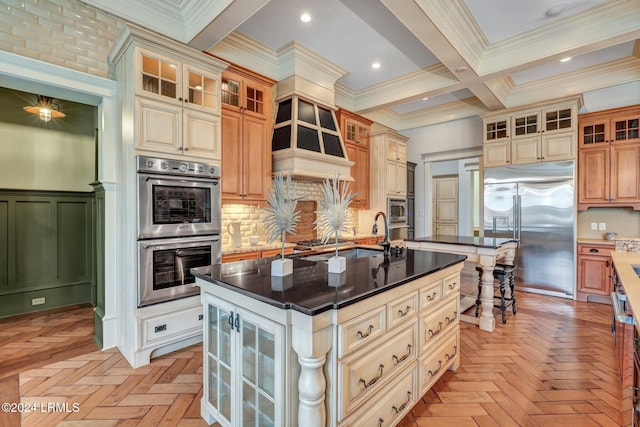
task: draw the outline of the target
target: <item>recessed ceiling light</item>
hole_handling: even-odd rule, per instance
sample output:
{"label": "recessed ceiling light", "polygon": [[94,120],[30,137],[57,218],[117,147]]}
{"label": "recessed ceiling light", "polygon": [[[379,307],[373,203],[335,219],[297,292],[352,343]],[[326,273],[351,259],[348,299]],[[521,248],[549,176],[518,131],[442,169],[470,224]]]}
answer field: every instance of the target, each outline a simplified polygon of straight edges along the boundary
{"label": "recessed ceiling light", "polygon": [[467,67],[465,66],[461,66],[454,69],[456,70],[453,70],[457,73],[461,73],[467,71]]}
{"label": "recessed ceiling light", "polygon": [[375,62],[370,66],[374,69],[379,69],[381,66],[382,65],[378,62]]}
{"label": "recessed ceiling light", "polygon": [[571,57],[566,57],[561,59],[560,58],[560,62],[567,62],[571,60],[573,58]]}
{"label": "recessed ceiling light", "polygon": [[306,23],[311,21],[311,16],[307,13],[303,13],[300,17],[300,19],[301,21]]}
{"label": "recessed ceiling light", "polygon": [[566,9],[568,7],[569,3],[568,1],[562,1],[556,3],[551,6],[545,11],[545,15],[549,17],[556,17],[563,13]]}
{"label": "recessed ceiling light", "polygon": [[425,101],[429,99],[429,97],[424,97],[423,96],[422,101]]}

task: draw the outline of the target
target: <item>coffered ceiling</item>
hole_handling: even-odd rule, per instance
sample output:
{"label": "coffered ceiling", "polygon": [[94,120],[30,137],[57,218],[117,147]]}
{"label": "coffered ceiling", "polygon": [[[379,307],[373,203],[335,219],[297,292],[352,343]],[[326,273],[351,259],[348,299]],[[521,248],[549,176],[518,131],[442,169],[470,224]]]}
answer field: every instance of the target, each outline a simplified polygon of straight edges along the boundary
{"label": "coffered ceiling", "polygon": [[[87,3],[186,43],[200,50],[207,50],[237,64],[253,69],[277,80],[281,77],[273,63],[280,49],[294,40],[345,73],[336,82],[336,104],[396,129],[402,130],[477,115],[484,112],[611,88],[612,93],[620,93],[620,88],[640,92],[640,0],[630,0],[277,0],[86,0]],[[305,23],[300,20],[302,13],[309,13],[311,20]],[[379,69],[371,68],[374,62],[380,63]]]}

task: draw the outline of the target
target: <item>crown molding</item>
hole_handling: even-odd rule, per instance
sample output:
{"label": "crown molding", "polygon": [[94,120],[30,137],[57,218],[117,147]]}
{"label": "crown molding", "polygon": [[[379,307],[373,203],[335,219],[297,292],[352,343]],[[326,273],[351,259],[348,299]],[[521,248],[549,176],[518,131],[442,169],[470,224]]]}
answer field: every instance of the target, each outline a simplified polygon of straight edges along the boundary
{"label": "crown molding", "polygon": [[479,69],[480,76],[502,75],[520,69],[525,65],[543,64],[552,60],[558,60],[565,56],[574,56],[640,38],[640,9],[636,0],[621,0],[602,4],[577,15],[569,16],[561,20],[554,21],[533,30],[492,45],[485,50]]}
{"label": "crown molding", "polygon": [[279,61],[277,53],[272,49],[265,45],[239,32],[232,32],[219,43],[208,51],[210,53],[275,80],[279,80]]}
{"label": "crown molding", "polygon": [[333,92],[336,80],[348,73],[348,71],[336,65],[324,57],[316,53],[300,43],[295,41],[291,41],[276,51],[279,65],[279,72],[278,80],[282,80],[293,75],[297,75],[308,80],[313,81],[324,87],[330,87]]}
{"label": "crown molding", "polygon": [[190,1],[184,1],[184,7],[182,7],[181,12],[183,22],[184,30],[187,40],[191,40],[195,37],[213,21],[223,13],[233,2],[233,0],[194,0]]}
{"label": "crown molding", "polygon": [[633,56],[621,60],[613,61],[603,65],[594,66],[574,72],[552,77],[514,87],[507,99],[508,108],[518,107],[560,97],[566,97],[574,95],[579,95],[586,92],[624,84],[640,80],[640,58]]}

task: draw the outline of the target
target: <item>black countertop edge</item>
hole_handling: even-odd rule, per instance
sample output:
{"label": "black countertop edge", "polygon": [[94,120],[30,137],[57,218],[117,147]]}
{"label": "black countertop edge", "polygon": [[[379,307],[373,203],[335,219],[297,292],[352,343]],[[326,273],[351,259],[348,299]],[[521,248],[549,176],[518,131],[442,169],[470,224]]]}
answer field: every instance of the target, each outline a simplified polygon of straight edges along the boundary
{"label": "black countertop edge", "polygon": [[[197,278],[222,287],[278,308],[286,310],[291,309],[310,316],[317,315],[330,310],[343,308],[397,287],[465,261],[467,257],[463,255],[447,254],[452,259],[448,262],[443,262],[433,267],[373,289],[367,289],[352,296],[340,298],[336,295],[333,300],[328,300],[319,305],[309,306],[302,305],[288,300],[287,291],[277,291],[271,290],[271,278],[270,273],[262,279],[269,282],[270,296],[227,282],[213,276],[213,271],[219,272],[226,265],[247,265],[257,260],[250,260],[212,266],[199,267],[191,269],[191,273]],[[311,261],[303,261],[307,263],[318,264]],[[346,262],[348,271],[350,261]],[[417,251],[421,252],[433,252],[431,251]],[[277,295],[278,299],[273,298]],[[271,260],[276,258],[262,260]]]}
{"label": "black countertop edge", "polygon": [[418,237],[405,239],[405,241],[418,243],[422,242],[433,243],[448,244],[464,246],[471,246],[483,248],[497,249],[498,248],[506,243],[517,242],[517,240],[512,238],[477,237],[463,236],[435,235],[437,236]]}

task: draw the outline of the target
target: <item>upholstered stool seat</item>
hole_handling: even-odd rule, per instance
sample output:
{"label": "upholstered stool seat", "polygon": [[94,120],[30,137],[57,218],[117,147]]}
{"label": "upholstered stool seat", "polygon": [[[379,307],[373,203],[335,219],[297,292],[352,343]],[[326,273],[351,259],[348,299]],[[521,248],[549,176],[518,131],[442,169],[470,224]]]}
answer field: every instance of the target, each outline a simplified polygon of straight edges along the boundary
{"label": "upholstered stool seat", "polygon": [[[501,309],[502,319],[502,323],[506,323],[507,319],[506,316],[507,308],[510,307],[514,316],[516,313],[516,298],[514,290],[515,284],[514,276],[517,266],[504,264],[496,264],[493,271],[494,281],[494,290],[498,290],[499,295],[494,295],[494,300],[499,300],[499,304],[494,304],[494,307]],[[482,267],[477,265],[476,270],[479,274],[478,281],[478,295],[476,301],[476,309],[475,316],[478,317],[480,312],[481,302],[482,277],[483,271]],[[507,296],[506,291],[507,285],[509,288],[509,295]]]}

